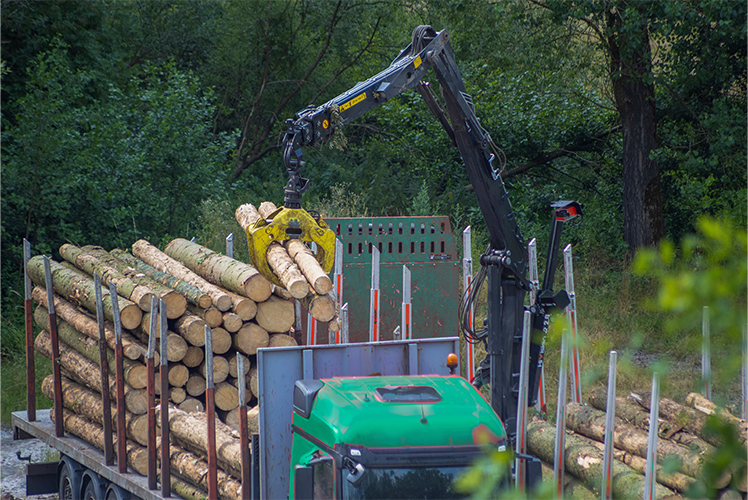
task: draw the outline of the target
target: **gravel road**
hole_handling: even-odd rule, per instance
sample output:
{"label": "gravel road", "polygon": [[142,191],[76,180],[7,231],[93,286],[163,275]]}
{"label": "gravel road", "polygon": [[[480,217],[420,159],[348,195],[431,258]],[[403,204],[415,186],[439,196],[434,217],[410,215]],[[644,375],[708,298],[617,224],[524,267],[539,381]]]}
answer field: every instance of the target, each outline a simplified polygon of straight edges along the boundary
{"label": "gravel road", "polygon": [[[24,457],[31,456],[31,462],[51,461],[57,456],[51,448],[41,441],[37,439],[14,441],[11,428],[3,426],[0,430],[0,500],[9,500],[26,498],[25,466],[27,462],[19,459],[17,453]],[[38,500],[57,499],[58,495],[40,495],[29,497]]]}

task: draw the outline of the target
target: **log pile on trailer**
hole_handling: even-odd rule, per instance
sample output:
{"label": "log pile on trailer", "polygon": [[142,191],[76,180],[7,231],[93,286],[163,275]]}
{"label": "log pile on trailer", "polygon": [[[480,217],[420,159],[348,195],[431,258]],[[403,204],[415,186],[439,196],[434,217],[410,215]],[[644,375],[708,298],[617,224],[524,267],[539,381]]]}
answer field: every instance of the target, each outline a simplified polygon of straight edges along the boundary
{"label": "log pile on trailer", "polygon": [[[241,499],[242,476],[239,434],[240,420],[239,390],[241,378],[246,386],[248,428],[251,433],[258,432],[258,390],[256,356],[258,348],[298,345],[294,336],[295,310],[293,300],[299,300],[318,321],[327,322],[336,318],[335,303],[324,283],[330,279],[314,272],[316,261],[306,245],[288,245],[306,274],[302,273],[284,246],[279,248],[288,260],[284,276],[295,276],[286,291],[269,283],[254,267],[184,239],[174,239],[163,252],[143,239],[134,244],[131,251],[116,249],[109,252],[98,246],[63,245],[59,251],[65,262],[49,261],[54,292],[52,316],[46,287],[44,257],[38,256],[28,260],[28,275],[36,285],[31,295],[36,304],[33,319],[40,330],[33,344],[36,351],[47,358],[54,358],[49,317],[56,320],[61,374],[62,422],[66,431],[104,450],[104,426],[111,423],[116,450],[117,409],[112,395],[110,412],[105,413],[103,405],[100,349],[94,274],[102,278],[103,325],[110,394],[116,394],[115,357],[115,314],[123,329],[121,334],[127,464],[136,472],[148,475],[148,348],[150,337],[161,337],[160,315],[165,313],[167,328],[164,364],[155,350],[156,423],[160,421],[161,402],[168,402],[170,482],[172,491],[186,498],[197,498],[209,491],[209,435],[205,402],[214,401],[218,498]],[[208,377],[206,358],[206,328],[210,328],[212,343],[212,377]],[[54,400],[55,385],[53,374],[43,379],[42,392]],[[206,398],[207,378],[215,384],[210,398]],[[166,377],[167,394],[162,394],[161,377]],[[160,299],[163,310],[151,310]],[[116,285],[116,296],[108,291],[111,284]],[[160,452],[161,439],[154,439]],[[111,422],[105,422],[105,414],[111,415]]]}
{"label": "log pile on trailer", "polygon": [[[746,469],[728,472],[719,477],[708,477],[704,469],[706,457],[713,453],[723,438],[707,431],[706,422],[712,413],[733,426],[738,440],[745,446],[748,440],[748,423],[717,407],[701,395],[691,392],[683,405],[667,398],[659,398],[658,436],[655,499],[680,498],[701,478],[707,477],[711,487],[719,492],[719,498],[744,498],[748,487]],[[599,498],[603,477],[603,454],[604,448],[607,392],[605,388],[599,387],[591,390],[588,396],[588,405],[569,403],[566,408],[566,445],[564,457],[566,474],[564,486],[566,493],[574,492],[574,498]],[[614,456],[612,491],[613,497],[642,497],[644,493],[648,430],[650,423],[650,393],[632,393],[627,397],[617,397],[615,407]],[[528,451],[550,465],[544,469],[544,479],[553,480],[555,426],[541,419],[535,419],[528,424]]]}

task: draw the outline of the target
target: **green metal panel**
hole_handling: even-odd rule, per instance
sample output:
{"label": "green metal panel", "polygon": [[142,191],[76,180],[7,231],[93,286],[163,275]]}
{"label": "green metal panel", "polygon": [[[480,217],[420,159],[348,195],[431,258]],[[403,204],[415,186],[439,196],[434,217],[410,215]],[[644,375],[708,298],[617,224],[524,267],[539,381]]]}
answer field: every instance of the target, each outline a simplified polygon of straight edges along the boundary
{"label": "green metal panel", "polygon": [[[460,264],[449,218],[445,216],[415,217],[329,218],[325,220],[343,244],[343,301],[349,303],[349,329],[351,342],[368,341],[372,246],[376,245],[380,252],[380,326],[383,340],[393,340],[393,331],[401,322],[402,286],[402,266],[406,264],[411,271],[413,338],[458,336],[457,319]],[[326,343],[326,333],[322,330],[319,342]]]}

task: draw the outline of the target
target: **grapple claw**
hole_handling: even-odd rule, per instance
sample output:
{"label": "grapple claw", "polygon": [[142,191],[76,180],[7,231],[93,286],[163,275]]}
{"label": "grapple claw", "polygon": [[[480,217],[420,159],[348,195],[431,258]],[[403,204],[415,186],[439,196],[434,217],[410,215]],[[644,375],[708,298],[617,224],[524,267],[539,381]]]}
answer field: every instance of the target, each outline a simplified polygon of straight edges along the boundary
{"label": "grapple claw", "polygon": [[298,239],[303,241],[314,242],[317,246],[316,257],[322,268],[327,274],[331,271],[334,263],[335,243],[336,235],[320,217],[316,218],[304,209],[300,209],[280,207],[266,219],[260,219],[254,224],[247,228],[248,249],[251,261],[260,273],[273,283],[279,286],[283,286],[276,275],[270,268],[266,257],[268,249],[273,242],[281,243],[290,239]]}

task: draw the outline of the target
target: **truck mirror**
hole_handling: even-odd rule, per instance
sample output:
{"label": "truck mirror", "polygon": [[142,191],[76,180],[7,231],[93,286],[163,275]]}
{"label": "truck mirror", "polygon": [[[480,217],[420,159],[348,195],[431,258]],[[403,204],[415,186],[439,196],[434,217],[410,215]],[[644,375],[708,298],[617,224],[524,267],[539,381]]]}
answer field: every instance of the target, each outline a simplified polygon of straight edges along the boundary
{"label": "truck mirror", "polygon": [[356,463],[349,471],[346,477],[347,481],[354,485],[358,484],[364,476],[365,472],[366,472],[364,467],[361,463]]}
{"label": "truck mirror", "polygon": [[298,465],[295,467],[294,486],[294,498],[298,500],[313,500],[313,471],[312,467]]}

